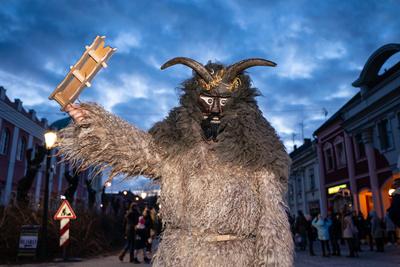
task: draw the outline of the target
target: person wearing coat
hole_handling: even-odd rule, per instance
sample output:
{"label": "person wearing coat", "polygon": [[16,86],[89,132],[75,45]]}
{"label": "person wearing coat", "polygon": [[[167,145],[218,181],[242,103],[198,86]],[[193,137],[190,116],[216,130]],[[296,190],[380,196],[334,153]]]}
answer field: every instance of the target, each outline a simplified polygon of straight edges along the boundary
{"label": "person wearing coat", "polygon": [[130,205],[128,210],[124,218],[124,224],[125,236],[126,242],[123,250],[119,255],[119,261],[123,261],[125,255],[129,250],[130,262],[134,262],[134,244],[136,236],[136,232],[135,227],[138,222],[139,216],[140,216],[137,205],[136,203],[132,202]]}
{"label": "person wearing coat", "polygon": [[371,217],[371,234],[374,240],[377,247],[377,251],[380,252],[384,252],[384,230],[382,226],[383,224],[382,220],[378,217],[376,212],[375,211],[371,211],[370,213]]}
{"label": "person wearing coat", "polygon": [[354,224],[351,212],[347,212],[344,217],[343,220],[342,227],[343,231],[342,235],[348,245],[349,253],[348,257],[353,257],[358,256],[358,253],[356,249],[356,245],[354,240],[354,236],[358,233],[358,231]]}
{"label": "person wearing coat", "polygon": [[[392,203],[390,207],[389,206],[388,214],[390,218],[397,227],[400,227],[400,178],[398,178],[394,180],[393,184],[393,188],[395,188],[395,190],[392,194]],[[399,158],[399,166],[400,164],[400,156]]]}
{"label": "person wearing coat", "polygon": [[323,216],[319,215],[312,221],[312,226],[316,228],[318,233],[318,238],[320,241],[323,254],[324,257],[328,257],[330,254],[329,240],[330,238],[329,233],[329,229],[332,223],[330,219],[326,218],[322,218],[322,217]]}

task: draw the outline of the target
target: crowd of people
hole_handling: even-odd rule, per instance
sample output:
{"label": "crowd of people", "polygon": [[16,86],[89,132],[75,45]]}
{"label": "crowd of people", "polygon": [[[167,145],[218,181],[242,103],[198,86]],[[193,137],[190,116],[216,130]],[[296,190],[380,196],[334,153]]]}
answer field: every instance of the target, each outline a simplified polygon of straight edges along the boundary
{"label": "crowd of people", "polygon": [[150,263],[152,255],[153,242],[157,239],[161,231],[161,223],[155,208],[146,206],[140,207],[137,202],[132,202],[129,206],[129,208],[126,212],[124,217],[125,245],[122,251],[119,255],[119,260],[123,261],[126,254],[129,252],[129,261],[137,264],[141,263],[138,259],[138,253],[142,252],[144,261],[146,263]]}
{"label": "crowd of people", "polygon": [[297,217],[291,219],[292,229],[295,243],[300,250],[306,250],[307,245],[311,256],[315,256],[314,249],[314,241],[319,240],[322,252],[322,256],[326,257],[331,256],[342,256],[341,244],[346,244],[348,249],[348,257],[358,257],[361,251],[361,244],[366,243],[371,251],[375,250],[379,252],[383,252],[385,242],[395,245],[397,243],[396,230],[396,226],[387,213],[384,219],[379,218],[374,210],[366,218],[360,213],[353,212],[349,211],[341,213],[332,213],[324,218],[319,214],[313,218],[309,215],[305,215],[299,210]]}

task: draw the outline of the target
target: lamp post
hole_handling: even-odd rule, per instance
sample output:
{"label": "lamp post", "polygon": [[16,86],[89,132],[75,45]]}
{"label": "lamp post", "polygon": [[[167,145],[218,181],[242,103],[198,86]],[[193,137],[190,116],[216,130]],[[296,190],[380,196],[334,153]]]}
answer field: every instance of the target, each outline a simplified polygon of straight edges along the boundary
{"label": "lamp post", "polygon": [[57,134],[52,131],[47,131],[44,135],[45,139],[46,151],[46,168],[45,179],[44,200],[43,205],[42,228],[42,234],[41,255],[44,260],[47,255],[47,241],[48,231],[47,227],[48,223],[48,213],[49,191],[49,184],[51,165],[51,150],[54,146],[56,142],[57,138]]}

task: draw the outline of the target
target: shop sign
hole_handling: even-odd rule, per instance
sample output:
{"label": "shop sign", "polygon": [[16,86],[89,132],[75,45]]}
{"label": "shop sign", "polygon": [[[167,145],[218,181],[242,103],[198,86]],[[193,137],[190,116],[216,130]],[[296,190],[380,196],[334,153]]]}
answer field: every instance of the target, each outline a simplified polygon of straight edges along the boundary
{"label": "shop sign", "polygon": [[337,193],[342,189],[343,189],[347,188],[347,184],[340,184],[342,185],[338,185],[333,187],[328,188],[328,193],[329,195]]}

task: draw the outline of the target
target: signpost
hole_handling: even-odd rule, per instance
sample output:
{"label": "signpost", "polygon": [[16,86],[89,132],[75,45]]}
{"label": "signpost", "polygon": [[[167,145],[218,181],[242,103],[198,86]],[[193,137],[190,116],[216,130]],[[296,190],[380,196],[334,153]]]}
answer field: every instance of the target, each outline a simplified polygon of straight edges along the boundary
{"label": "signpost", "polygon": [[63,200],[59,208],[54,216],[54,220],[60,220],[60,245],[63,249],[63,259],[66,260],[67,256],[66,249],[69,242],[69,232],[70,222],[71,218],[72,220],[76,219],[76,216],[70,204],[67,200]]}
{"label": "signpost", "polygon": [[38,238],[39,230],[39,225],[23,225],[21,229],[21,232],[19,242],[18,253],[18,257],[36,257],[37,251]]}

